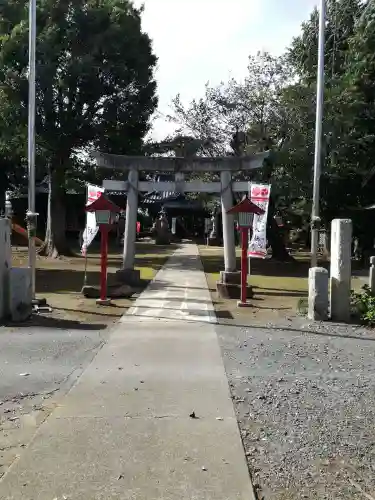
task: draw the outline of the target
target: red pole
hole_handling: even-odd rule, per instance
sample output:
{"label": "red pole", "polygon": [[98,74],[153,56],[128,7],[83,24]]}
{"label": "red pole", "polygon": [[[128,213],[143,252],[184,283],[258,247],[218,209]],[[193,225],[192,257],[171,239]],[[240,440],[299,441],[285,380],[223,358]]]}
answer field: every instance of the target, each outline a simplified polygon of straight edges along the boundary
{"label": "red pole", "polygon": [[100,226],[101,236],[101,276],[100,299],[101,301],[105,301],[107,298],[107,267],[108,245],[108,228],[105,224]]}
{"label": "red pole", "polygon": [[245,304],[247,300],[247,270],[248,272],[247,265],[247,261],[248,239],[248,228],[243,228],[242,226],[241,230],[242,244],[241,267],[241,304]]}

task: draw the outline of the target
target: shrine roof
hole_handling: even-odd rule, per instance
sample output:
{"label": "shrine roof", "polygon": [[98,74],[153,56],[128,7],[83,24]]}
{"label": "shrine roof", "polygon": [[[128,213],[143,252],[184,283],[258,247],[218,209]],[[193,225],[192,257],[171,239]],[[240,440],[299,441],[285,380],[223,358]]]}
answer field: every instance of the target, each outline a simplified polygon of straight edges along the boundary
{"label": "shrine roof", "polygon": [[246,196],[241,200],[241,201],[230,209],[227,213],[233,214],[236,213],[253,213],[259,215],[263,214],[264,210],[255,204]]}
{"label": "shrine roof", "polygon": [[113,212],[113,213],[117,213],[121,211],[121,208],[119,207],[108,198],[105,194],[101,194],[96,200],[92,202],[87,204],[85,208],[86,212],[91,212],[107,210]]}

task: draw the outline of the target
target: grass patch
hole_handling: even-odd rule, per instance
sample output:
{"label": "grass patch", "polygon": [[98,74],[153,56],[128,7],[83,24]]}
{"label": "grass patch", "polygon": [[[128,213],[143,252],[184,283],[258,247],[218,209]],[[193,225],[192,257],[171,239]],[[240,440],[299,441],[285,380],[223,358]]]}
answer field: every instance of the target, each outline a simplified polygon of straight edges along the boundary
{"label": "grass patch", "polygon": [[[270,260],[263,260],[253,259],[251,263],[251,275],[248,280],[249,284],[253,286],[254,298],[249,301],[253,307],[249,308],[237,308],[237,301],[219,298],[216,289],[216,283],[220,277],[220,271],[224,269],[223,250],[222,248],[200,246],[199,250],[208,285],[210,289],[216,312],[219,320],[224,322],[245,324],[250,321],[271,321],[276,318],[295,315],[297,310],[297,305],[299,301],[307,296],[308,284],[307,278],[309,263],[302,259],[294,263],[281,263]],[[237,269],[241,268],[240,250],[237,248]]]}
{"label": "grass patch", "polygon": [[[103,328],[120,318],[132,304],[136,297],[128,299],[115,299],[110,307],[97,306],[95,299],[86,299],[80,294],[84,281],[85,259],[79,254],[77,248],[77,254],[73,257],[63,257],[59,259],[51,259],[37,256],[36,285],[37,297],[45,297],[53,309],[46,320],[46,326],[56,326],[64,328],[84,327],[87,323]],[[158,246],[151,242],[136,242],[135,268],[139,270],[145,287],[163,266],[169,257],[176,250],[176,245]],[[87,285],[100,285],[100,248],[96,244],[90,250],[87,260]],[[113,246],[109,249],[108,262],[108,283],[115,283],[115,272],[122,267],[122,249]],[[12,266],[27,267],[27,248],[12,248]]]}

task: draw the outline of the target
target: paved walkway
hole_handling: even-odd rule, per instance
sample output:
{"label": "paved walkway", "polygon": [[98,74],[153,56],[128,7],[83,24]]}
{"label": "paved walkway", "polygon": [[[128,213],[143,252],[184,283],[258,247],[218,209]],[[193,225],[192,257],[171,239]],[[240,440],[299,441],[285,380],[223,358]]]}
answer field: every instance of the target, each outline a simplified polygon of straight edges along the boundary
{"label": "paved walkway", "polygon": [[[254,498],[216,335],[213,308],[196,245],[185,245],[172,256],[153,282],[118,325],[108,341],[60,405],[40,428],[32,442],[0,483],[0,498],[11,500],[250,500]],[[194,410],[198,419],[189,416]]]}

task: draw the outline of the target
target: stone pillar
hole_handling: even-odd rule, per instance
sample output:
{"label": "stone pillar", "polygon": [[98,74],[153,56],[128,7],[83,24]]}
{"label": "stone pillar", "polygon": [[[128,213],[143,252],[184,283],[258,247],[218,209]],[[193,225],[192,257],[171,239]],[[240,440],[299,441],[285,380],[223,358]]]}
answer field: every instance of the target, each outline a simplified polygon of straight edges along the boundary
{"label": "stone pillar", "polygon": [[372,293],[375,293],[375,256],[371,256],[373,257],[370,257],[370,264],[369,277],[369,281],[368,285]]}
{"label": "stone pillar", "polygon": [[331,292],[330,303],[331,319],[335,321],[349,321],[350,317],[351,274],[351,251],[352,229],[352,221],[348,219],[336,219],[332,221],[331,238],[331,274],[330,278]]}
{"label": "stone pillar", "polygon": [[309,287],[308,298],[308,316],[309,320],[326,321],[328,318],[329,298],[328,287],[328,271],[323,268],[315,267],[309,269],[309,278],[308,283]]}
{"label": "stone pillar", "polygon": [[30,268],[10,268],[10,289],[9,294],[10,296],[9,307],[11,319],[16,322],[24,321],[30,317],[33,309],[32,300],[32,274]]}
{"label": "stone pillar", "polygon": [[139,271],[134,270],[136,233],[136,227],[138,208],[138,181],[139,175],[137,169],[131,169],[128,176],[128,187],[126,213],[125,229],[124,236],[123,261],[122,269],[117,272],[117,277],[122,281],[130,285],[139,283],[140,275]]}
{"label": "stone pillar", "polygon": [[218,216],[216,208],[211,218],[212,225],[211,230],[208,237],[208,245],[211,246],[218,246],[219,244],[218,231],[217,233],[218,227]]}
{"label": "stone pillar", "polygon": [[230,185],[231,181],[231,171],[223,171],[221,174],[221,188],[222,192],[221,197],[222,214],[223,234],[224,253],[225,273],[232,273],[236,271],[236,257],[234,233],[234,219],[233,215],[227,213],[228,210],[233,207],[233,199],[232,190]]}
{"label": "stone pillar", "polygon": [[0,319],[7,317],[9,313],[9,303],[10,281],[11,255],[11,221],[7,218],[0,218]]}
{"label": "stone pillar", "polygon": [[[182,172],[176,172],[175,175],[175,192],[179,194],[183,195],[185,191],[185,174]],[[173,227],[173,220],[172,218],[171,225],[171,234],[173,235],[173,239],[175,242],[180,241],[180,238],[176,236],[177,228],[176,230],[176,225],[177,219],[175,220],[175,224]],[[167,242],[164,244],[169,244],[170,242],[170,234],[168,238],[168,243]]]}

